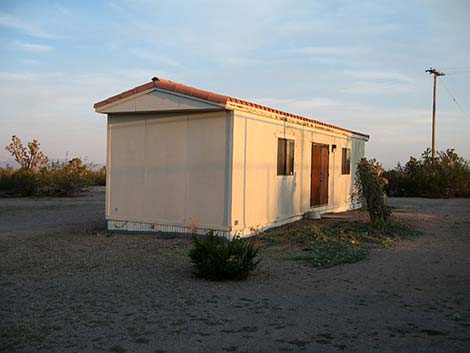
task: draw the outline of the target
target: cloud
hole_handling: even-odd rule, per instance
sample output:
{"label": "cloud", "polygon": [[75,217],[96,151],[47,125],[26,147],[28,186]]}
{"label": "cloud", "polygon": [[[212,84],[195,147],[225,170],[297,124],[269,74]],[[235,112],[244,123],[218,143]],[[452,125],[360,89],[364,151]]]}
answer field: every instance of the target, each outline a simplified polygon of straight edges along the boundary
{"label": "cloud", "polygon": [[337,100],[325,97],[319,97],[315,98],[303,98],[299,99],[295,98],[287,99],[261,98],[254,100],[257,103],[269,106],[281,110],[345,127],[367,131],[371,129],[376,130],[383,129],[380,135],[397,134],[404,130],[408,130],[412,126],[421,126],[429,123],[429,111],[425,109],[408,108],[406,107],[388,108],[367,104],[362,104],[353,102]]}
{"label": "cloud", "polygon": [[3,27],[21,31],[31,36],[44,39],[60,39],[65,37],[54,34],[48,32],[42,29],[40,26],[30,22],[24,21],[21,19],[3,12],[0,12],[0,27]]}
{"label": "cloud", "polygon": [[371,82],[359,81],[357,82],[353,82],[350,86],[346,87],[340,89],[339,92],[344,93],[351,94],[372,95],[398,93],[403,93],[412,92],[414,88],[411,84],[403,83],[379,82]]}
{"label": "cloud", "polygon": [[51,80],[62,76],[63,75],[57,72],[55,73],[49,73],[27,72],[12,72],[4,71],[0,73],[0,87],[7,86],[5,82],[16,82],[25,81],[42,80],[47,79]]}
{"label": "cloud", "polygon": [[344,70],[344,74],[349,76],[353,78],[357,78],[365,80],[390,80],[404,82],[409,82],[413,79],[403,73],[397,72],[389,72],[367,71],[360,71]]}
{"label": "cloud", "polygon": [[[323,98],[296,98],[284,99],[268,98],[264,98],[252,99],[256,103],[272,107],[278,109],[284,110],[291,113],[304,114],[310,114],[316,111],[316,110],[333,108],[338,109],[351,109],[353,105],[345,105],[345,104],[329,98]],[[358,110],[358,107],[354,108]]]}
{"label": "cloud", "polygon": [[350,78],[350,84],[346,87],[340,88],[340,93],[353,94],[373,94],[408,93],[416,89],[413,78],[400,72],[360,71],[345,70],[344,75]]}
{"label": "cloud", "polygon": [[291,52],[300,54],[311,55],[324,55],[328,56],[333,55],[343,55],[347,53],[351,49],[343,47],[321,46],[308,46],[304,47],[298,48],[291,50]]}
{"label": "cloud", "polygon": [[[82,136],[96,133],[93,128],[104,119],[93,112],[93,103],[159,76],[247,99],[284,110],[372,134],[367,149],[380,159],[391,160],[425,148],[430,135],[431,97],[432,81],[421,71],[433,64],[446,71],[445,66],[465,66],[469,52],[464,39],[469,29],[469,21],[452,17],[455,9],[440,21],[429,21],[431,13],[440,19],[441,11],[415,3],[383,5],[370,0],[360,3],[348,0],[336,2],[308,1],[290,2],[286,0],[228,2],[219,7],[214,0],[188,2],[185,6],[169,1],[133,0],[107,0],[99,6],[81,6],[63,10],[56,8],[55,2],[43,6],[44,15],[37,14],[37,6],[22,7],[22,13],[0,7],[0,28],[8,45],[16,39],[28,44],[50,44],[60,60],[45,62],[51,54],[24,55],[19,49],[4,57],[4,69],[12,71],[0,73],[0,100],[2,107],[0,141],[7,130],[37,133],[38,138],[45,134],[46,126],[52,133],[44,145],[63,139],[69,150],[80,147],[84,151],[91,151],[79,138],[74,128],[82,129]],[[438,121],[440,125],[438,143],[468,151],[468,118],[446,114],[446,110],[459,110],[445,95],[444,87],[439,86]],[[450,87],[464,107],[468,93],[465,77],[457,76],[456,87]],[[45,40],[58,38],[65,30],[72,40],[56,45]],[[41,63],[25,62],[25,59],[41,60]],[[444,9],[445,5],[435,0],[436,6]],[[59,73],[41,71],[46,67]],[[56,14],[57,18],[52,18],[44,13]],[[78,147],[70,147],[73,139]],[[432,51],[437,45],[442,50]]]}
{"label": "cloud", "polygon": [[[97,114],[92,107],[94,103],[135,86],[149,81],[154,73],[153,69],[143,68],[131,68],[127,70],[113,70],[105,73],[93,72],[78,72],[73,74],[73,84],[70,84],[71,73],[62,71],[50,72],[28,71],[6,71],[0,72],[0,120],[1,124],[0,135],[1,145],[5,145],[13,133],[25,140],[36,138],[40,141],[46,154],[52,158],[63,158],[65,151],[70,151],[71,156],[88,156],[89,160],[100,163],[105,160],[106,126],[106,118],[101,114]],[[0,149],[0,158],[7,158],[9,153]],[[162,76],[169,74],[161,71]]]}
{"label": "cloud", "polygon": [[[90,160],[98,162],[104,161],[106,136],[105,131],[106,118],[95,113],[92,104],[101,98],[105,98],[121,90],[128,89],[131,85],[129,80],[114,72],[107,75],[97,74],[86,75],[77,73],[73,78],[73,85],[70,84],[70,74],[65,72],[32,72],[0,72],[0,103],[2,110],[0,117],[2,128],[0,132],[0,140],[3,145],[8,141],[11,135],[16,134],[24,140],[36,138],[40,141],[46,154],[53,158],[62,158],[65,151],[70,151],[71,155],[88,156]],[[0,150],[0,156],[7,157],[8,153]]]}
{"label": "cloud", "polygon": [[344,46],[304,46],[285,51],[288,55],[294,55],[294,59],[306,60],[309,62],[314,62],[318,65],[341,65],[350,64],[353,58],[363,55],[366,49],[358,47],[353,48]]}
{"label": "cloud", "polygon": [[68,16],[74,13],[71,12],[73,11],[71,11],[65,7],[58,4],[57,6],[56,4],[56,9],[60,14],[64,16]]}
{"label": "cloud", "polygon": [[[371,138],[366,146],[368,158],[376,158],[382,162],[386,168],[393,168],[397,161],[406,162],[410,155],[418,156],[430,145],[431,135],[431,113],[430,109],[399,105],[395,107],[358,103],[353,100],[345,100],[323,97],[307,98],[298,98],[281,99],[273,98],[263,98],[253,99],[254,102],[335,125],[370,134]],[[438,121],[440,125],[438,139],[438,148],[456,147],[459,153],[463,153],[465,158],[469,157],[466,147],[468,143],[465,139],[464,134],[455,134],[456,127],[466,123],[460,112],[451,107],[447,109],[442,108],[439,112]],[[385,75],[395,77],[395,74]]]}
{"label": "cloud", "polygon": [[135,48],[130,50],[131,53],[140,58],[143,59],[154,62],[158,62],[165,65],[175,67],[181,67],[182,65],[177,61],[173,59],[166,56],[160,54],[158,50],[151,50],[139,48]]}
{"label": "cloud", "polygon": [[32,53],[44,53],[49,52],[54,49],[51,46],[42,44],[29,43],[17,41],[16,40],[15,45],[20,50]]}

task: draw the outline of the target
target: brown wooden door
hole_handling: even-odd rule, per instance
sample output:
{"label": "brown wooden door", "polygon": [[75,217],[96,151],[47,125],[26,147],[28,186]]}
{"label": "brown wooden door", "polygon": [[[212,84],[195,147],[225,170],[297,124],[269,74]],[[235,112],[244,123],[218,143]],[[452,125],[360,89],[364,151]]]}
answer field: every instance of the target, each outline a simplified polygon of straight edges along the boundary
{"label": "brown wooden door", "polygon": [[311,180],[311,197],[310,202],[311,206],[323,205],[328,203],[328,190],[329,168],[329,146],[325,145],[313,144],[312,147]]}

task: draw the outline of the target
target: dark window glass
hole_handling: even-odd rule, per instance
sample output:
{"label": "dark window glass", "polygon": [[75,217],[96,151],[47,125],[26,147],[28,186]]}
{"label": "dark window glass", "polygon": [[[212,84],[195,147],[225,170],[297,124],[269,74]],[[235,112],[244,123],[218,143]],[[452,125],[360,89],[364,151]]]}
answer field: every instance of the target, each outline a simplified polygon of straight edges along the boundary
{"label": "dark window glass", "polygon": [[277,166],[277,175],[294,175],[294,159],[295,149],[294,140],[291,140],[282,138],[278,138],[278,143]]}
{"label": "dark window glass", "polygon": [[346,148],[342,148],[342,174],[345,175],[349,175],[351,172],[351,149]]}

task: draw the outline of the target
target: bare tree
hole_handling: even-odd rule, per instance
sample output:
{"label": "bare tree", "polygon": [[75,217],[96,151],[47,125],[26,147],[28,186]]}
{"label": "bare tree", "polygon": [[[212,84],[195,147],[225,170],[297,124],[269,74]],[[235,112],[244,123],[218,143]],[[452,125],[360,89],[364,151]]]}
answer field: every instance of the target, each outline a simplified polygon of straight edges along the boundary
{"label": "bare tree", "polygon": [[12,136],[12,142],[4,148],[10,152],[15,159],[20,165],[22,169],[34,171],[43,169],[43,168],[47,167],[49,161],[47,157],[39,150],[40,143],[35,139],[28,143],[27,147],[23,146],[22,141],[15,135]]}

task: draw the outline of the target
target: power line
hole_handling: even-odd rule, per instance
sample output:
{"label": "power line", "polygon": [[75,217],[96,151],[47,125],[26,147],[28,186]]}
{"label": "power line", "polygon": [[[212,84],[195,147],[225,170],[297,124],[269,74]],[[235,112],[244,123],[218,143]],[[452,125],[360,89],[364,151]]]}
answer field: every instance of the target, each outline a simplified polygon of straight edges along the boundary
{"label": "power line", "polygon": [[449,73],[453,75],[461,75],[470,73],[470,70],[466,71],[454,71],[450,70],[445,72],[448,74],[449,74]]}
{"label": "power line", "polygon": [[459,67],[446,67],[442,68],[445,69],[446,71],[465,70],[469,70],[470,68],[470,66],[461,66]]}
{"label": "power line", "polygon": [[462,75],[469,74],[470,72],[470,66],[462,66],[458,67],[452,67],[442,68],[446,71],[446,75],[453,75],[451,76],[458,75]]}
{"label": "power line", "polygon": [[450,73],[448,72],[455,73],[466,73],[470,71],[470,66],[456,66],[452,67],[447,67],[441,68],[447,72],[445,73]]}
{"label": "power line", "polygon": [[470,116],[457,101],[455,97],[452,94],[447,86],[444,82],[443,80],[439,79],[439,80],[443,85],[450,97],[462,111],[466,117],[468,117],[470,120]]}

